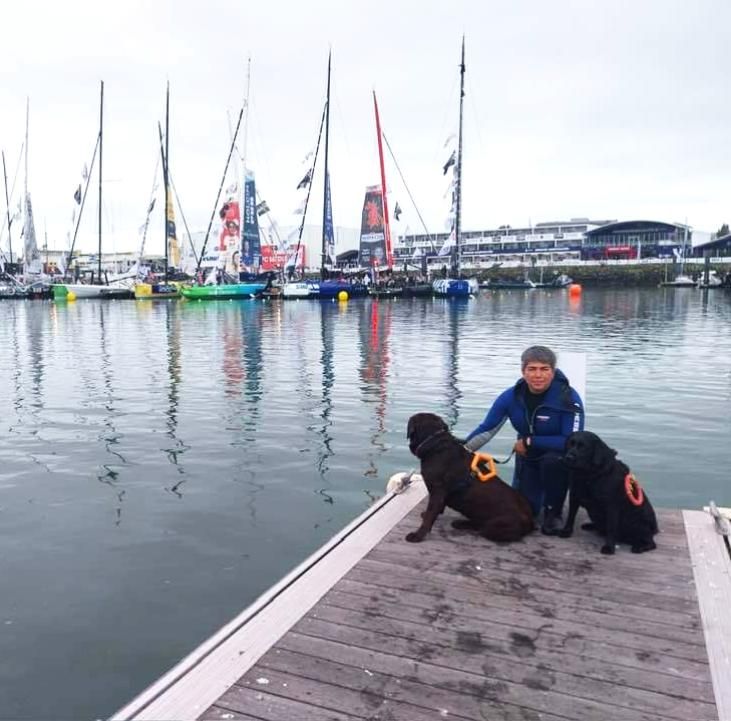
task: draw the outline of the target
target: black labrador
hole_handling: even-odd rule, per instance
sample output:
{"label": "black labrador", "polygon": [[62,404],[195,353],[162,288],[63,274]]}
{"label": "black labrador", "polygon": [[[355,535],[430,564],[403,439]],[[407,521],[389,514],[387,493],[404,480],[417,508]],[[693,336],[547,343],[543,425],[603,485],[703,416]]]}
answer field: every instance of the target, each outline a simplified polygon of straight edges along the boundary
{"label": "black labrador", "polygon": [[602,554],[614,554],[616,542],[630,543],[632,553],[642,553],[657,548],[653,538],[659,531],[654,510],[647,496],[630,474],[630,469],[616,458],[616,451],[612,449],[596,434],[585,431],[577,431],[568,436],[565,447],[564,461],[570,472],[569,512],[565,525],[559,535],[565,539],[572,535],[576,516],[580,505],[586,509],[591,522],[581,527],[596,531],[605,537],[605,542],[601,549]]}
{"label": "black labrador", "polygon": [[447,506],[461,513],[466,518],[453,521],[452,526],[456,528],[474,530],[490,540],[501,542],[517,541],[533,530],[534,526],[530,504],[521,494],[497,477],[481,482],[471,471],[471,465],[475,454],[466,449],[461,441],[454,437],[441,417],[431,413],[417,413],[408,420],[407,431],[410,451],[421,460],[421,473],[429,494],[428,503],[419,528],[405,536],[408,542],[422,542],[437,518]]}

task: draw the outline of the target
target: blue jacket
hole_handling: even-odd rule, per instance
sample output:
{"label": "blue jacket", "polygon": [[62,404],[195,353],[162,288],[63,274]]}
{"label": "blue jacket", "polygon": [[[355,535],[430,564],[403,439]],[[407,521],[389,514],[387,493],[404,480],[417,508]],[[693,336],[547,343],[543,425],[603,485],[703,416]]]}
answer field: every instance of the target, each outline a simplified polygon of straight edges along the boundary
{"label": "blue jacket", "polygon": [[584,429],[584,413],[582,400],[577,392],[570,386],[567,378],[560,370],[556,369],[554,378],[543,400],[530,417],[524,398],[528,392],[527,383],[522,378],[513,386],[500,394],[493,404],[482,423],[466,437],[466,447],[473,451],[487,443],[500,429],[508,418],[520,438],[531,437],[531,444],[528,450],[528,458],[537,458],[548,451],[563,452],[566,439],[571,432]]}

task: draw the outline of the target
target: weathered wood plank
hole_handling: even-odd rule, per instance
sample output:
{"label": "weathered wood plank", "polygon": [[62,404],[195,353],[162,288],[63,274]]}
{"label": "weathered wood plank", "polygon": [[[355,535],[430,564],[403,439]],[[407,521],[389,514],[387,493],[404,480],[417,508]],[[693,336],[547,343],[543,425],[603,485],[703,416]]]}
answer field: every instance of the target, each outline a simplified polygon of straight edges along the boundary
{"label": "weathered wood plank", "polygon": [[[331,684],[385,701],[404,703],[428,711],[474,719],[484,718],[479,702],[483,698],[507,705],[524,707],[534,712],[551,712],[570,719],[584,721],[588,719],[622,721],[657,721],[661,719],[675,718],[647,709],[632,709],[621,706],[603,704],[596,701],[542,689],[448,668],[417,665],[409,675],[393,675],[382,672],[380,668],[368,669],[368,675],[363,669],[325,659],[279,649],[265,655],[258,664],[263,673],[273,670],[293,676],[298,675],[318,682]],[[695,718],[704,720],[715,717],[715,706],[706,704],[695,704]]]}
{"label": "weathered wood plank", "polygon": [[[482,584],[485,591],[499,590],[503,587],[513,588],[516,582],[528,590],[535,588],[556,592],[569,596],[575,595],[590,596],[601,599],[617,597],[617,582],[609,579],[605,580],[598,575],[581,579],[581,583],[570,583],[558,574],[541,573],[540,569],[523,568],[519,563],[501,565],[500,567],[491,566],[487,555],[475,558],[443,558],[435,553],[433,557],[420,556],[407,551],[387,549],[375,548],[364,561],[396,565],[413,569],[428,575],[442,574],[453,578],[467,578]],[[626,606],[639,606],[691,614],[695,612],[697,604],[692,587],[681,593],[678,589],[654,588],[651,584],[633,582],[630,587],[622,587],[621,600]]]}
{"label": "weathered wood plank", "polygon": [[678,640],[672,641],[637,634],[632,630],[631,619],[627,618],[627,627],[623,630],[606,629],[599,625],[590,625],[560,621],[556,619],[537,618],[521,613],[519,606],[510,611],[455,602],[451,598],[447,601],[401,592],[399,600],[383,599],[377,596],[366,597],[335,588],[322,599],[325,603],[345,609],[391,618],[395,620],[413,620],[440,627],[445,624],[449,627],[456,621],[466,624],[476,621],[502,625],[517,632],[529,634],[546,632],[564,638],[574,634],[581,634],[587,643],[602,643],[642,651],[705,663],[707,658],[705,647],[701,644],[688,644]]}
{"label": "weathered wood plank", "polygon": [[[290,633],[332,641],[348,646],[392,653],[407,659],[433,662],[442,665],[469,668],[472,662],[494,674],[496,669],[510,669],[513,664],[526,672],[560,672],[586,679],[613,683],[618,688],[632,688],[708,702],[713,701],[713,690],[707,670],[700,680],[683,673],[682,667],[658,670],[647,668],[632,668],[604,660],[585,657],[568,662],[561,651],[531,647],[527,644],[515,645],[496,639],[484,637],[477,632],[457,636],[438,632],[426,639],[395,636],[381,629],[342,625],[318,618],[305,618]],[[474,661],[465,660],[466,656]]]}
{"label": "weathered wood plank", "polygon": [[[681,696],[678,688],[669,686],[671,693],[660,693],[632,687],[620,686],[614,681],[600,680],[538,665],[525,664],[522,660],[502,657],[498,659],[478,652],[432,647],[428,654],[422,650],[416,657],[411,648],[401,640],[389,638],[388,643],[379,647],[358,647],[353,644],[289,633],[277,645],[278,650],[284,649],[304,655],[310,655],[336,663],[372,670],[402,678],[407,666],[409,679],[449,690],[463,683],[479,683],[484,678],[524,685],[536,691],[549,691],[613,706],[651,711],[685,721],[697,712],[701,701],[713,703],[711,687],[704,687],[705,699]],[[377,634],[370,634],[371,645],[378,638]],[[414,660],[406,665],[406,658]]]}
{"label": "weathered wood plank", "polygon": [[[238,709],[245,708],[239,699],[239,690],[258,686],[255,678],[264,678],[268,681],[267,692],[291,700],[310,704],[326,713],[336,712],[361,719],[382,719],[390,721],[432,721],[441,718],[477,721],[474,717],[460,711],[454,694],[432,694],[424,698],[417,699],[417,703],[409,703],[402,698],[395,698],[400,681],[374,673],[367,675],[364,670],[354,670],[351,686],[343,685],[344,669],[335,667],[334,672],[312,672],[317,659],[302,659],[303,666],[293,670],[290,666],[280,669],[264,664],[266,659],[276,658],[280,655],[273,651],[263,657],[254,669],[229,690],[221,701],[228,707]],[[450,713],[446,716],[440,717],[441,708],[434,708],[434,703],[440,700],[450,705]],[[295,716],[291,721],[300,721]],[[281,721],[289,721],[286,717]]]}
{"label": "weathered wood plank", "polygon": [[[444,546],[440,551],[441,558],[472,559],[479,558],[483,563],[499,569],[514,570],[517,563],[525,569],[540,569],[541,573],[550,577],[582,581],[595,575],[607,582],[630,579],[670,589],[677,588],[677,595],[687,596],[694,583],[690,564],[677,564],[677,553],[668,558],[656,553],[641,555],[619,553],[610,557],[599,554],[599,545],[590,551],[580,548],[573,540],[541,542],[540,538],[531,538],[530,541],[506,545],[492,543],[475,535],[476,541],[465,542],[473,533],[450,530],[450,535],[443,540]],[[395,540],[386,540],[380,545],[381,551],[429,557],[428,545],[414,548],[403,539]],[[436,533],[426,544],[438,538],[441,545],[442,537]]]}
{"label": "weathered wood plank", "polygon": [[[689,563],[679,565],[675,571],[654,551],[640,556],[640,564],[623,563],[622,554],[611,556],[587,553],[583,559],[568,555],[574,539],[550,539],[551,546],[540,546],[532,539],[512,544],[496,544],[478,537],[476,545],[459,543],[458,537],[472,534],[450,529],[450,537],[444,542],[437,537],[432,537],[419,544],[384,539],[369,557],[393,556],[407,563],[433,560],[437,563],[472,561],[477,564],[517,573],[538,573],[542,576],[569,580],[575,578],[585,584],[599,587],[614,586],[617,577],[633,579],[632,587],[652,593],[695,599],[693,578]],[[439,555],[429,550],[429,543],[439,542]]]}
{"label": "weathered wood plank", "polygon": [[325,708],[314,704],[310,701],[302,701],[267,692],[266,687],[250,688],[242,686],[233,686],[233,690],[224,695],[227,705],[214,705],[201,716],[199,721],[355,721],[361,717],[346,714],[337,710]]}
{"label": "weathered wood plank", "polygon": [[703,512],[684,511],[694,573],[698,589],[701,616],[708,653],[719,719],[731,719],[731,615],[729,611],[731,604],[731,561],[723,537],[716,532],[710,515]]}
{"label": "weathered wood plank", "polygon": [[563,609],[584,611],[611,616],[618,622],[625,623],[629,610],[634,619],[662,624],[670,629],[700,630],[700,620],[697,613],[679,613],[637,606],[629,608],[618,600],[577,594],[556,594],[555,590],[538,588],[515,579],[512,583],[495,584],[487,594],[483,583],[461,578],[459,584],[455,584],[454,576],[446,574],[432,574],[428,576],[416,570],[373,561],[366,558],[344,578],[375,585],[389,585],[396,589],[421,592],[423,588],[436,589],[435,594],[445,596],[447,589],[468,600],[474,597],[489,599],[490,604],[515,607],[517,595],[522,606],[548,618],[553,617],[558,598]]}
{"label": "weathered wood plank", "polygon": [[[466,591],[461,588],[451,588],[447,599],[443,586],[421,579],[416,583],[391,578],[387,580],[376,574],[367,574],[360,570],[340,580],[337,589],[370,598],[377,598],[394,603],[410,602],[413,596],[422,601],[413,601],[413,605],[444,603],[474,605],[488,613],[514,612],[517,607],[528,620],[530,628],[537,627],[549,619],[584,626],[599,626],[608,631],[625,631],[628,623],[627,615],[619,616],[566,605],[562,598],[550,605],[524,604],[518,607],[511,598],[493,594],[488,595]],[[682,628],[633,617],[630,623],[635,634],[706,647],[702,637],[698,632],[700,620],[691,627]]]}
{"label": "weathered wood plank", "polygon": [[[590,658],[632,668],[662,671],[677,676],[679,680],[683,675],[699,680],[708,680],[708,664],[704,662],[663,656],[647,651],[637,651],[607,644],[587,642],[581,633],[573,633],[566,636],[551,633],[547,629],[532,636],[501,625],[476,620],[466,623],[456,618],[449,630],[412,620],[387,618],[340,608],[320,602],[312,618],[366,629],[377,623],[380,630],[385,634],[426,643],[435,643],[437,638],[440,645],[447,647],[458,647],[464,640],[479,636],[488,648],[494,643],[497,652],[515,656],[533,656],[539,651],[551,651],[563,654],[565,664],[579,664],[582,658]],[[307,624],[309,616],[299,623]],[[298,625],[294,627],[299,630],[307,627]]]}

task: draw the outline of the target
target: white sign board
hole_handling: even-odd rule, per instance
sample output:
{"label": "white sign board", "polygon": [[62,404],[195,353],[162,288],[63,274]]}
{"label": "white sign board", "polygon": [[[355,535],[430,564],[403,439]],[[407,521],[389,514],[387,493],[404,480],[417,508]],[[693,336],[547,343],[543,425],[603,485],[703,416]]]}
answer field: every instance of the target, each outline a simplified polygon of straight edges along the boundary
{"label": "white sign board", "polygon": [[586,388],[586,353],[580,352],[572,352],[560,351],[557,355],[557,367],[565,374],[569,381],[571,386],[578,392],[583,402],[585,410],[587,405]]}

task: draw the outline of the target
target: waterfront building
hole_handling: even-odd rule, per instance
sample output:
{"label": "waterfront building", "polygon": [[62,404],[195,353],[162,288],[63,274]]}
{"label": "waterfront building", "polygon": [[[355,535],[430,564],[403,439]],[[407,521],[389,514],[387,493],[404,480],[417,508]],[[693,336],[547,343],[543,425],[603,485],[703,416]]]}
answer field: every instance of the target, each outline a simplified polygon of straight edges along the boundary
{"label": "waterfront building", "polygon": [[636,220],[610,223],[588,230],[583,240],[581,256],[583,260],[631,260],[649,258],[671,259],[678,256],[684,247],[686,254],[690,255],[694,238],[692,228],[682,224],[645,220]]}
{"label": "waterfront building", "polygon": [[[591,220],[587,218],[572,218],[571,220],[543,222],[526,227],[500,226],[496,229],[463,232],[461,245],[463,266],[477,270],[498,264],[523,265],[568,263],[583,260],[631,260],[645,258],[672,258],[681,253],[684,245],[689,256],[694,245],[705,241],[708,236],[682,224],[647,220],[620,221],[612,220]],[[398,236],[394,251],[396,264],[423,265],[423,258],[427,258],[427,266],[432,269],[439,268],[448,260],[447,256],[439,256],[439,250],[448,238],[447,232],[435,235],[413,234]]]}

